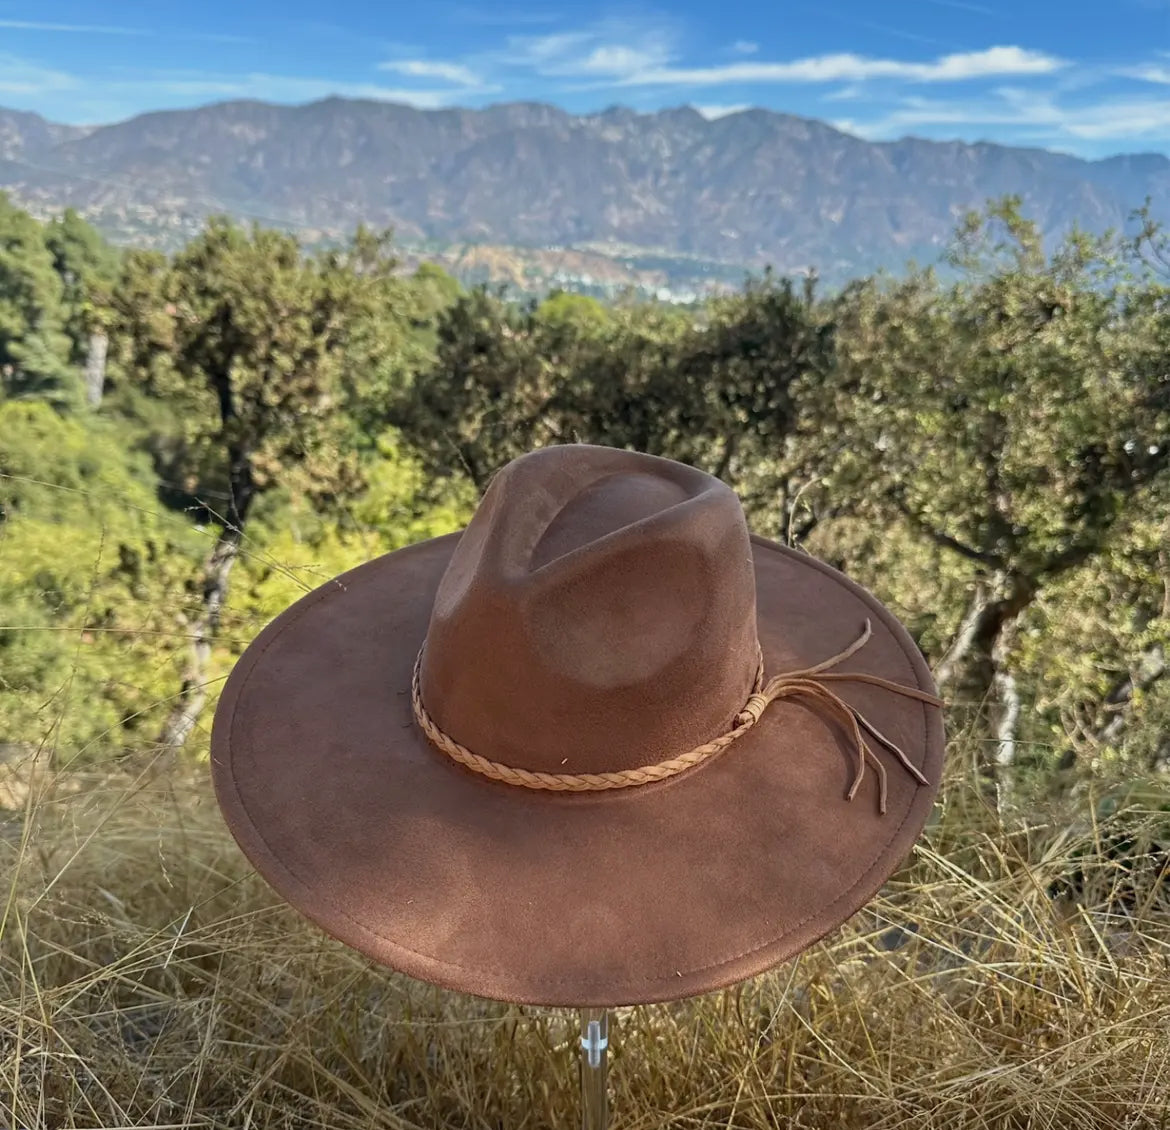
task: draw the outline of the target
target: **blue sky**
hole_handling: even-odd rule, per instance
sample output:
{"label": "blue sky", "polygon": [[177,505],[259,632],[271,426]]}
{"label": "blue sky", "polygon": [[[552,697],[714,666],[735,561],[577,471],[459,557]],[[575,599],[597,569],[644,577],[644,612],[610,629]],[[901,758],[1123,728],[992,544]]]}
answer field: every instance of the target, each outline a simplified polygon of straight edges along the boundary
{"label": "blue sky", "polygon": [[499,6],[450,0],[371,4],[350,0],[209,0],[201,4],[137,0],[99,4],[69,0],[0,0],[0,104],[76,123],[106,122],[148,111],[245,97],[298,104],[332,94],[406,102],[424,108],[518,100],[547,100],[578,113],[621,103],[644,111],[690,103],[711,117],[751,104],[824,119],[861,136],[986,139],[1098,156],[1121,151],[1170,151],[1170,0],[772,0],[688,0],[665,7],[501,0]]}

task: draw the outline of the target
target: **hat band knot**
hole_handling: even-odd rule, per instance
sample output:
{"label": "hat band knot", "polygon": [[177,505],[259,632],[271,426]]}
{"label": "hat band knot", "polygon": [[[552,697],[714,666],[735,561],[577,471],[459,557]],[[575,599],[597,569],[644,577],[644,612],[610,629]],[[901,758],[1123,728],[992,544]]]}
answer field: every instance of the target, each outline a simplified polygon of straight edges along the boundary
{"label": "hat band knot", "polygon": [[736,716],[732,730],[680,756],[653,765],[596,774],[547,773],[508,766],[472,752],[442,731],[427,711],[421,697],[421,666],[425,644],[416,657],[412,682],[413,715],[431,745],[467,768],[488,778],[528,789],[581,792],[626,788],[667,779],[710,759],[730,746],[757,724],[770,704],[784,698],[803,698],[843,723],[851,737],[857,764],[855,775],[846,796],[851,802],[863,782],[867,762],[874,767],[879,783],[879,812],[886,813],[887,771],[866,737],[874,739],[893,753],[901,765],[922,786],[930,783],[905,752],[824,683],[832,681],[852,681],[870,684],[937,707],[944,706],[941,698],[870,674],[833,672],[834,667],[859,651],[872,636],[871,624],[867,618],[861,635],[844,650],[814,666],[773,676],[765,683],[762,649],[752,694]]}

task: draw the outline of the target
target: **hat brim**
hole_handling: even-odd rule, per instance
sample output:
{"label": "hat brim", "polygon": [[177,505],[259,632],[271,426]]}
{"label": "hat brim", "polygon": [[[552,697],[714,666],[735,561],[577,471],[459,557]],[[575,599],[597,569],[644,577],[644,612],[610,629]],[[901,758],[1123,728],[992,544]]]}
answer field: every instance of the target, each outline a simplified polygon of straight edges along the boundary
{"label": "hat brim", "polygon": [[[720,988],[766,970],[800,952],[859,910],[903,861],[929,816],[942,766],[944,734],[940,710],[871,685],[834,682],[833,689],[906,752],[933,785],[920,786],[888,756],[888,810],[879,816],[874,772],[851,802],[845,798],[856,764],[843,728],[798,699],[776,701],[753,730],[711,761],[665,782],[585,795],[541,792],[487,780],[433,750],[412,720],[411,669],[427,628],[433,597],[459,534],[412,546],[367,563],[307,595],[266,627],[237,662],[219,702],[211,741],[215,790],[228,825],[248,859],[284,899],[330,934],[388,967],[440,986],[498,1000],[556,1006],[612,1006],[672,1000]],[[753,537],[759,632],[767,675],[816,663],[851,644],[869,617],[874,637],[841,669],[866,672],[934,693],[930,672],[906,630],[870,593],[831,568],[800,552]]]}

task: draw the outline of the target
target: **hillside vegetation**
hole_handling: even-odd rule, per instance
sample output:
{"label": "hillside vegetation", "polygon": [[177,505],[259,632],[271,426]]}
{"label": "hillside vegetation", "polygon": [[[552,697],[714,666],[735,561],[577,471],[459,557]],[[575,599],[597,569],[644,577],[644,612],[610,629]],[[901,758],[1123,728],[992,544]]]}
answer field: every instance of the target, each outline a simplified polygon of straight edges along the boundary
{"label": "hillside vegetation", "polygon": [[250,871],[219,820],[203,765],[216,694],[236,657],[265,622],[301,594],[368,557],[462,526],[494,471],[531,447],[575,441],[627,446],[687,461],[721,476],[740,492],[752,527],[840,566],[881,596],[917,638],[948,701],[949,767],[936,816],[918,851],[874,906],[795,964],[724,994],[621,1016],[615,1035],[614,1100],[626,1126],[1043,1127],[1163,1127],[1170,1091],[1170,677],[1170,250],[1152,223],[1133,240],[1074,235],[1053,252],[1010,200],[970,217],[955,234],[946,282],[929,272],[859,279],[832,296],[767,273],[697,309],[560,294],[521,306],[488,289],[466,291],[433,265],[403,274],[387,237],[362,228],[345,247],[308,252],[286,233],[214,220],[178,253],[114,252],[73,212],[44,225],[0,197],[0,847],[8,880],[0,929],[0,1122],[27,1127],[550,1127],[572,1121],[574,1051],[565,1014],[490,1006],[386,975],[302,923]]}

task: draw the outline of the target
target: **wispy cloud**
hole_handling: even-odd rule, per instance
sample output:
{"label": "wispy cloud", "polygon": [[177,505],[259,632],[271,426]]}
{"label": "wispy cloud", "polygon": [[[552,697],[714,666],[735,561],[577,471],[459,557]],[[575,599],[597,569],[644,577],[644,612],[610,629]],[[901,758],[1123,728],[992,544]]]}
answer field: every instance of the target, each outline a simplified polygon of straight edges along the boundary
{"label": "wispy cloud", "polygon": [[872,120],[838,119],[832,123],[838,128],[872,140],[890,139],[924,127],[994,127],[1010,130],[1015,141],[1025,140],[1077,150],[1080,143],[1115,142],[1145,143],[1170,140],[1170,101],[1164,98],[1109,96],[1073,105],[1060,102],[1050,93],[1004,86],[991,92],[988,97],[960,102],[914,98],[902,99],[894,109]]}
{"label": "wispy cloud", "polygon": [[[1048,75],[1067,67],[1067,62],[1051,53],[1014,45],[1000,45],[973,51],[952,52],[924,60],[868,56],[850,52],[832,53],[787,60],[768,60],[755,57],[714,64],[685,65],[681,60],[677,30],[665,21],[603,21],[584,28],[539,35],[510,35],[503,51],[483,57],[489,67],[528,71],[545,78],[591,79],[596,87],[672,86],[679,87],[722,87],[773,84],[859,83],[877,79],[913,83],[947,83],[999,77]],[[759,45],[740,40],[727,49],[738,55],[755,55]]]}
{"label": "wispy cloud", "polygon": [[[799,113],[841,112],[837,124],[859,135],[883,140],[914,132],[931,136],[993,137],[1006,142],[1052,145],[1092,154],[1147,141],[1170,149],[1170,56],[1151,51],[1107,64],[1062,58],[1055,51],[1008,43],[971,49],[944,42],[901,44],[890,36],[920,40],[918,21],[911,30],[880,26],[833,10],[833,0],[808,0],[829,26],[840,21],[841,44],[870,43],[868,51],[835,51],[812,55],[777,55],[774,42],[735,37],[743,29],[729,23],[721,37],[704,40],[684,17],[643,6],[618,7],[624,14],[571,23],[565,12],[522,7],[486,10],[466,0],[439,0],[446,23],[479,43],[475,50],[444,50],[441,38],[408,43],[370,42],[345,29],[312,28],[312,36],[362,41],[360,67],[306,75],[232,70],[232,52],[211,53],[215,68],[183,71],[181,59],[207,57],[207,51],[163,52],[164,42],[181,38],[238,41],[232,34],[82,23],[0,19],[5,46],[37,40],[39,59],[0,54],[0,101],[88,123],[151,108],[239,98],[298,104],[333,95],[402,103],[424,109],[481,104],[490,96],[541,98],[584,110],[603,98],[651,111],[666,103],[689,102],[708,119],[720,118],[759,104],[795,109]],[[58,70],[40,48],[56,35],[153,36],[129,63],[99,55]],[[928,4],[1000,19],[1011,14],[1001,0],[920,0],[919,14],[929,15]],[[960,23],[977,28],[981,21],[963,18]],[[530,0],[504,0],[522,6]]]}
{"label": "wispy cloud", "polygon": [[248,37],[227,33],[155,29],[110,25],[60,23],[12,19],[0,19],[0,30],[7,30],[44,33],[130,37],[142,38],[147,37],[222,43],[248,43],[253,41]]}
{"label": "wispy cloud", "polygon": [[77,77],[62,71],[44,67],[39,64],[7,53],[0,52],[0,94],[26,96],[40,95],[75,89],[79,83]]}
{"label": "wispy cloud", "polygon": [[829,102],[844,101],[853,101],[863,97],[863,87],[856,84],[850,84],[833,91],[827,93],[821,96],[821,101]]}
{"label": "wispy cloud", "polygon": [[1064,136],[1087,141],[1099,141],[1123,136],[1129,138],[1170,138],[1170,101],[1163,97],[1138,97],[1112,96],[1073,106],[1062,105],[1046,94],[1025,90],[1003,89],[995,92],[1011,110],[1028,123],[1051,127]]}
{"label": "wispy cloud", "polygon": [[551,69],[546,73],[579,76],[597,76],[620,77],[628,81],[639,75],[659,67],[671,58],[666,46],[651,44],[638,47],[615,45],[598,46],[577,60],[568,60]]}
{"label": "wispy cloud", "polygon": [[0,29],[58,33],[72,33],[96,35],[137,36],[150,36],[155,33],[148,29],[103,25],[73,24],[7,19],[0,19]]}
{"label": "wispy cloud", "polygon": [[0,51],[0,97],[30,108],[42,108],[52,115],[81,125],[127,117],[140,110],[213,101],[245,99],[298,105],[333,96],[405,104],[421,109],[439,109],[462,101],[469,88],[462,86],[438,87],[433,84],[421,88],[359,81],[343,81],[321,76],[285,75],[257,71],[244,73],[193,69],[146,70],[127,73],[110,72],[100,78],[72,74]]}
{"label": "wispy cloud", "polygon": [[1135,79],[1159,85],[1170,85],[1170,66],[1153,63],[1118,69],[1117,76]]}
{"label": "wispy cloud", "polygon": [[[922,32],[862,18],[854,10],[838,11],[819,0],[815,3],[800,3],[799,7],[802,12],[816,16],[821,23],[829,22],[845,28],[849,38],[854,40],[859,29],[877,32],[881,36],[887,36],[946,50],[962,50],[961,45]],[[921,27],[920,21],[914,26]]]}
{"label": "wispy cloud", "polygon": [[466,87],[477,87],[481,85],[481,78],[467,66],[459,63],[422,59],[389,60],[378,65],[378,69],[411,77],[434,79]]}
{"label": "wispy cloud", "polygon": [[662,21],[649,22],[620,20],[607,20],[579,30],[541,35],[512,35],[507,38],[505,50],[490,59],[506,67],[529,69],[544,77],[626,78],[642,72],[666,66],[674,60],[675,33],[672,26]]}
{"label": "wispy cloud", "polygon": [[505,50],[488,57],[507,66],[528,67],[539,70],[547,64],[569,56],[573,52],[587,44],[594,38],[592,33],[585,31],[576,31],[539,35],[512,35],[507,37]]}
{"label": "wispy cloud", "polygon": [[1049,54],[1014,46],[997,46],[980,51],[955,53],[927,62],[865,57],[850,53],[830,54],[783,62],[747,62],[705,67],[669,67],[649,68],[620,76],[620,85],[652,85],[723,86],[734,84],[856,82],[876,79],[894,79],[917,83],[954,82],[1002,76],[1043,75],[1057,71],[1066,65],[1065,61]]}

